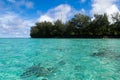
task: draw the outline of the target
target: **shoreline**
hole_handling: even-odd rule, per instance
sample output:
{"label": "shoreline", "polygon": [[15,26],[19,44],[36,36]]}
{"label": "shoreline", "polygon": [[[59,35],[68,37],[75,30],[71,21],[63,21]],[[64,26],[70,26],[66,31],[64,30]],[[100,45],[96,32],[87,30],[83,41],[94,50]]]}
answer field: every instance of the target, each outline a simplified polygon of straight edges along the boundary
{"label": "shoreline", "polygon": [[82,37],[78,36],[68,37],[29,37],[32,38],[54,38],[61,39],[59,38],[63,39],[65,38],[69,39],[74,38],[79,39],[83,38],[87,39],[91,38],[92,39],[107,39],[116,38],[116,39],[120,38],[120,36],[116,35],[118,36],[80,36]]}

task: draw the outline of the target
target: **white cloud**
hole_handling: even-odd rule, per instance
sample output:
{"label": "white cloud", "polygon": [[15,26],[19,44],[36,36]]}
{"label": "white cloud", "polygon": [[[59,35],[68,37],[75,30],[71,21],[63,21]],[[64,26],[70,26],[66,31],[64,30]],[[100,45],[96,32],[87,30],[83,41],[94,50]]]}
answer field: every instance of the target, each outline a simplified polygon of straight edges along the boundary
{"label": "white cloud", "polygon": [[[104,13],[111,14],[115,12],[118,12],[119,10],[116,4],[115,4],[118,0],[93,0],[92,8],[91,13],[94,14],[103,14]],[[119,1],[119,2],[120,2],[120,1]]]}
{"label": "white cloud", "polygon": [[42,15],[38,20],[38,21],[43,22],[44,21],[48,21],[53,22],[53,19],[50,17],[46,15]]}
{"label": "white cloud", "polygon": [[62,22],[64,22],[70,18],[76,11],[77,10],[73,9],[70,5],[64,4],[62,4],[52,9],[48,10],[48,12],[40,16],[41,17],[37,20],[41,22],[42,21],[51,21],[52,22],[58,19],[62,20]]}
{"label": "white cloud", "polygon": [[116,3],[119,2],[120,4],[120,1],[118,0],[93,0],[92,9],[91,11],[92,15],[97,14],[101,14],[108,13],[106,14],[110,17],[108,17],[110,22],[112,22],[111,15],[117,12],[120,12],[120,11]]}
{"label": "white cloud", "polygon": [[0,15],[0,37],[29,37],[30,28],[33,24],[32,20],[28,20],[22,19],[19,15],[12,13],[6,13],[8,14]]}
{"label": "white cloud", "polygon": [[106,8],[106,13],[108,14],[112,14],[118,12],[119,12],[119,10],[116,5],[112,4],[114,5],[110,6],[107,10]]}

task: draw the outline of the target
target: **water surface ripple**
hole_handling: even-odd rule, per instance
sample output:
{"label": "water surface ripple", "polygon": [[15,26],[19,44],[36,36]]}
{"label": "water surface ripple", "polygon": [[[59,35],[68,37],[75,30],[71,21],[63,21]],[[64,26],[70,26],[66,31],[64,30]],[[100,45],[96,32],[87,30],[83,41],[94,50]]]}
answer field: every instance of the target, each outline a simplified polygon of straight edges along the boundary
{"label": "water surface ripple", "polygon": [[118,39],[0,39],[0,80],[120,80],[120,40]]}

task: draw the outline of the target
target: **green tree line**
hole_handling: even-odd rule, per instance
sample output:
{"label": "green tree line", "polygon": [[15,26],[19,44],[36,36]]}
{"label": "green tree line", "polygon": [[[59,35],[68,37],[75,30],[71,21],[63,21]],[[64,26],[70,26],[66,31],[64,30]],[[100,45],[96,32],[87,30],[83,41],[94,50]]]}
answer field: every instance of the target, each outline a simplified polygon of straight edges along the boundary
{"label": "green tree line", "polygon": [[61,23],[63,22],[59,20],[57,20],[53,23],[45,21],[43,22],[39,22],[34,25],[36,26],[31,27],[30,36],[33,38],[101,38],[108,37],[119,38],[120,36],[120,14],[118,13],[113,14],[111,19],[112,23],[109,22],[108,17],[106,14],[100,15],[96,14],[94,15],[94,19],[91,19],[89,16],[82,14],[79,13],[79,14],[74,15],[74,17],[65,23]]}

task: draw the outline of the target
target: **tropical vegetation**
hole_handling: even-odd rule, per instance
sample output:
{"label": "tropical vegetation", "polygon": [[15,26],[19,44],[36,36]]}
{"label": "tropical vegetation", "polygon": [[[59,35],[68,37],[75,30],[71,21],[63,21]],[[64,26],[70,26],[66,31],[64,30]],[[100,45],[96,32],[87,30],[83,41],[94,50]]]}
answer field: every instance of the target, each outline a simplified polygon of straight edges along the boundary
{"label": "tropical vegetation", "polygon": [[107,14],[100,14],[102,15],[95,14],[93,18],[90,18],[89,16],[82,14],[78,13],[80,14],[73,15],[75,16],[68,21],[64,23],[60,20],[55,21],[54,23],[45,21],[43,22],[38,22],[34,25],[36,26],[31,27],[30,36],[33,38],[108,38],[106,37],[113,38],[119,38],[120,36],[120,14],[118,13],[113,14],[111,19],[111,23],[109,20]]}

